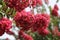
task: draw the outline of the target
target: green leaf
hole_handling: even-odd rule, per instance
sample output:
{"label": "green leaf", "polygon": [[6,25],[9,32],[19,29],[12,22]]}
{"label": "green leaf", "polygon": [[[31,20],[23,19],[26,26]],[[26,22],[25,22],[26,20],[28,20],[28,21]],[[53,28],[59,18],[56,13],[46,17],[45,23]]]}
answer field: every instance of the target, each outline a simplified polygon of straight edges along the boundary
{"label": "green leaf", "polygon": [[51,5],[50,7],[49,5],[50,14],[51,16],[52,10]]}
{"label": "green leaf", "polygon": [[60,1],[58,0],[55,2],[58,3]]}
{"label": "green leaf", "polygon": [[1,12],[0,11],[0,20],[3,16]]}
{"label": "green leaf", "polygon": [[2,0],[0,0],[0,5],[2,5]]}

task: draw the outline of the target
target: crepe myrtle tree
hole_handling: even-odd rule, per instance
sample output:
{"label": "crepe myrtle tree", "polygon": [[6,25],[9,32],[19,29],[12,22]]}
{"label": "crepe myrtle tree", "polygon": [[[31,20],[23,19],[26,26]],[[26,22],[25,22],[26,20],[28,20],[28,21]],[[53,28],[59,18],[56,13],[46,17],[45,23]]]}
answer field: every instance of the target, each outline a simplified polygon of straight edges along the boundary
{"label": "crepe myrtle tree", "polygon": [[[60,40],[60,31],[59,33],[60,29],[60,17],[58,12],[59,10],[59,8],[57,4],[54,4],[54,5],[53,9],[51,6],[47,6],[49,5],[49,0],[0,0],[0,36],[3,36],[5,32],[6,33],[10,35],[13,35],[14,36],[16,40]],[[50,14],[47,13],[46,10],[44,3],[46,4],[48,9],[49,9]],[[28,7],[30,8],[30,11],[28,11],[24,10]],[[15,32],[11,29],[14,29],[17,33],[16,35]],[[56,0],[56,3],[60,2],[58,1],[60,0]],[[15,30],[15,27],[19,29],[17,30]],[[9,38],[4,39],[7,40],[9,40]],[[36,10],[36,11],[33,10],[37,9]],[[34,13],[37,12],[36,14]]]}

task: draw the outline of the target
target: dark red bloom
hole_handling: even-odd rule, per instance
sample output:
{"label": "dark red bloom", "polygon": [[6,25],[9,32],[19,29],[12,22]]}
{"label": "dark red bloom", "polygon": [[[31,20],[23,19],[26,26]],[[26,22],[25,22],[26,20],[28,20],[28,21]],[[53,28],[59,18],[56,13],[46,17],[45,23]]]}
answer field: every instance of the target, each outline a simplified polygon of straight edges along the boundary
{"label": "dark red bloom", "polygon": [[37,4],[36,0],[32,0],[32,4],[30,4],[34,7],[36,7]]}
{"label": "dark red bloom", "polygon": [[18,11],[20,11],[24,9],[29,6],[29,0],[4,0],[4,1],[8,7],[13,8],[14,8]]}
{"label": "dark red bloom", "polygon": [[22,26],[22,30],[27,30],[32,27],[32,26],[34,22],[34,15],[31,14],[31,13],[23,11],[19,12],[17,12],[14,18],[14,19],[16,23],[16,25],[20,26],[21,28]]}
{"label": "dark red bloom", "polygon": [[49,31],[46,29],[40,29],[40,28],[37,30],[38,34],[39,34],[43,36],[45,36],[49,34]]}
{"label": "dark red bloom", "polygon": [[19,0],[15,1],[17,0],[4,0],[4,1],[8,7],[13,8],[17,5],[18,5],[20,1]]}
{"label": "dark red bloom", "polygon": [[54,6],[54,9],[59,10],[58,6],[57,5],[56,3]]}
{"label": "dark red bloom", "polygon": [[21,37],[25,40],[33,40],[33,38],[29,35],[20,30],[19,33],[19,37]]}
{"label": "dark red bloom", "polygon": [[42,0],[4,0],[4,1],[8,7],[16,9],[16,11],[20,11],[24,9],[29,6],[33,6],[34,7],[39,4],[40,5],[42,5]]}
{"label": "dark red bloom", "polygon": [[39,28],[43,28],[43,29],[47,28],[49,24],[46,17],[42,16],[41,14],[37,14],[36,16],[35,14],[35,22],[32,28],[33,31],[35,31]]}
{"label": "dark red bloom", "polygon": [[31,0],[32,3],[30,4],[34,7],[38,5],[42,5],[41,6],[43,5],[42,0]]}
{"label": "dark red bloom", "polygon": [[4,34],[5,30],[0,28],[0,36],[2,36]]}
{"label": "dark red bloom", "polygon": [[52,15],[54,16],[58,16],[58,11],[55,9],[52,10]]}
{"label": "dark red bloom", "polygon": [[43,5],[42,0],[36,0],[37,2],[37,4],[42,5]]}
{"label": "dark red bloom", "polygon": [[44,13],[42,14],[41,15],[47,18],[48,23],[50,23],[50,15]]}
{"label": "dark red bloom", "polygon": [[10,31],[11,30],[6,30],[6,33],[10,35],[14,35],[14,32]]}
{"label": "dark red bloom", "polygon": [[12,23],[9,19],[5,18],[1,18],[3,19],[0,19],[0,35],[4,34],[4,32],[10,29],[11,27],[12,29]]}
{"label": "dark red bloom", "polygon": [[58,16],[58,12],[59,8],[58,8],[57,4],[55,4],[53,9],[52,10],[52,15],[54,16]]}

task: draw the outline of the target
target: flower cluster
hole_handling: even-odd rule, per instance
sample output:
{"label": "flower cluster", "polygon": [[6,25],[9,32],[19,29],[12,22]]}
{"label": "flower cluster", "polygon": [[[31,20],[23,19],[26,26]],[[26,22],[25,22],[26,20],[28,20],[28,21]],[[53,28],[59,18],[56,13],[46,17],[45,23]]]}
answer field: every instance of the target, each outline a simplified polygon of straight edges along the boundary
{"label": "flower cluster", "polygon": [[54,5],[54,7],[52,11],[52,15],[54,16],[58,16],[58,11],[59,9],[57,5]]}
{"label": "flower cluster", "polygon": [[47,20],[49,24],[50,22],[50,15],[49,15],[46,13],[42,13],[41,15],[45,17]]}
{"label": "flower cluster", "polygon": [[[15,21],[17,26],[19,26],[23,29],[20,30],[27,30],[31,29],[33,31],[31,32],[39,31],[39,28],[40,29],[44,29],[43,30],[44,31],[43,32],[47,30],[44,30],[48,27],[50,20],[50,16],[46,14],[42,14],[32,15],[31,13],[23,11],[19,12],[17,12],[14,18]],[[42,31],[42,30],[41,30],[40,31]]]}
{"label": "flower cluster", "polygon": [[37,5],[42,5],[42,3],[43,5],[42,0],[4,0],[4,1],[8,7],[16,9],[16,11],[20,11],[24,9],[29,6],[35,7]]}
{"label": "flower cluster", "polygon": [[4,1],[8,7],[13,8],[14,8],[18,11],[20,11],[27,7],[28,5],[29,7],[29,0],[4,0]]}
{"label": "flower cluster", "polygon": [[30,4],[34,7],[37,5],[43,5],[42,0],[32,0],[32,4]]}
{"label": "flower cluster", "polygon": [[42,28],[38,29],[37,33],[38,31],[38,35],[39,34],[43,36],[45,36],[49,34],[49,30],[45,29],[40,29]]}
{"label": "flower cluster", "polygon": [[3,19],[0,19],[0,36],[4,34],[4,32],[8,31],[11,27],[12,29],[12,23],[9,19],[5,18],[1,18]]}
{"label": "flower cluster", "polygon": [[22,12],[17,12],[14,18],[15,21],[17,26],[18,26],[22,27],[22,30],[29,30],[32,26],[34,22],[34,18],[35,19],[33,15],[34,14],[28,13],[30,12],[20,11]]}
{"label": "flower cluster", "polygon": [[50,19],[49,15],[43,14],[39,14],[35,15],[35,22],[32,29],[33,31],[37,31],[39,27],[40,28],[45,29],[48,27],[50,20]]}
{"label": "flower cluster", "polygon": [[50,21],[50,19],[49,15],[43,14],[38,14],[36,15],[35,16],[35,22],[32,28],[33,33],[34,32],[37,31],[38,33],[39,34],[43,36],[47,35],[49,33],[47,29]]}
{"label": "flower cluster", "polygon": [[25,33],[23,32],[25,31],[20,30],[19,33],[19,37],[21,37],[25,40],[33,40],[33,38],[29,35]]}

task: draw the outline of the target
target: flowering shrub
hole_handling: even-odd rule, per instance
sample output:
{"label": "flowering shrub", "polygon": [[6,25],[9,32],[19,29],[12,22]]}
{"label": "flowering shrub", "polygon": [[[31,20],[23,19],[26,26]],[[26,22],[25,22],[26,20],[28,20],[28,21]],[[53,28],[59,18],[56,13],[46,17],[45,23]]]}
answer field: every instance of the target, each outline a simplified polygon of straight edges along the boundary
{"label": "flowering shrub", "polygon": [[[59,33],[60,29],[60,16],[58,11],[60,10],[57,4],[59,1],[59,0],[56,1],[56,5],[55,3],[53,7],[52,8],[49,4],[49,0],[0,0],[0,36],[3,36],[4,32],[5,33],[9,35],[12,35],[15,39],[16,40],[60,40],[60,31]],[[46,9],[50,10],[49,11],[49,12],[48,14]],[[9,40],[9,38],[4,39],[7,40]],[[12,40],[14,40],[13,38]],[[48,7],[45,7],[46,6]],[[28,8],[30,9],[27,9]]]}

